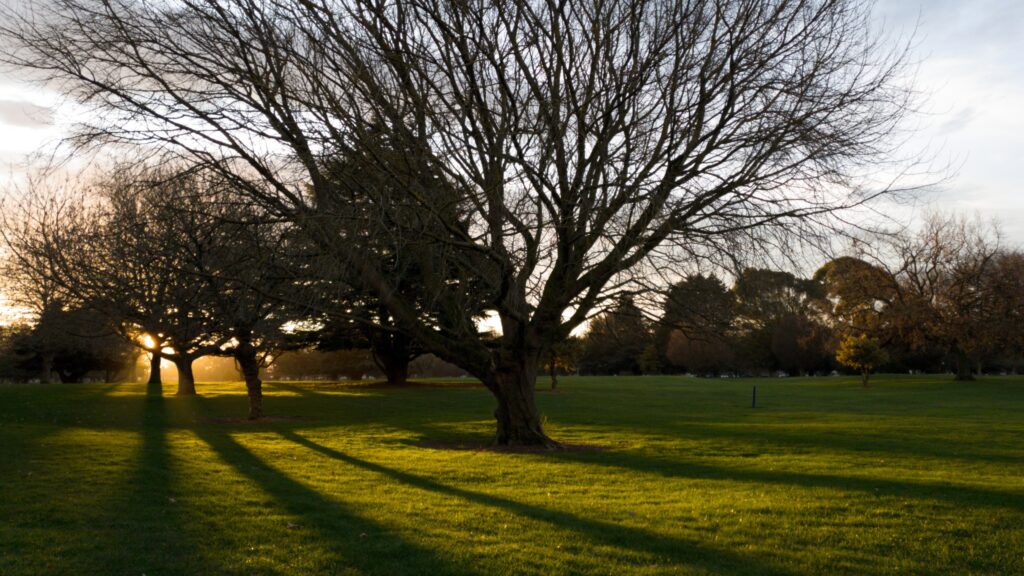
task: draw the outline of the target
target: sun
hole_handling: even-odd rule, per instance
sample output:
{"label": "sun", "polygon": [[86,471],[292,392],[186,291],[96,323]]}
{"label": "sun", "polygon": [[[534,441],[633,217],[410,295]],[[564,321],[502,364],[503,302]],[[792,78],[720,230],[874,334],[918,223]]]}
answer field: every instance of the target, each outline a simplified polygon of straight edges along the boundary
{"label": "sun", "polygon": [[145,335],[140,338],[140,342],[145,349],[152,350],[156,347],[156,341],[149,335]]}

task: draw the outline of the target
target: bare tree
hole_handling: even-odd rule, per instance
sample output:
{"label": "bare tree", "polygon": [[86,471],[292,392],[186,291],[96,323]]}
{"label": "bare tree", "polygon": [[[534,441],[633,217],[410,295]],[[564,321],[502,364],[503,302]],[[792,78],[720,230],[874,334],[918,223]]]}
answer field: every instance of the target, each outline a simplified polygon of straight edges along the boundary
{"label": "bare tree", "polygon": [[52,323],[41,323],[43,319],[60,313],[68,296],[47,272],[45,254],[34,251],[20,251],[9,243],[15,237],[8,230],[18,229],[24,230],[32,228],[31,222],[15,220],[11,209],[9,205],[2,213],[3,225],[0,230],[6,238],[4,256],[0,263],[0,277],[3,281],[3,286],[12,303],[28,311],[39,330],[33,333],[37,342],[36,351],[40,360],[39,380],[44,383],[54,382],[54,361],[63,335],[50,333]]}
{"label": "bare tree", "polygon": [[51,193],[30,194],[20,211],[22,220],[8,222],[5,231],[8,246],[25,268],[59,288],[65,299],[99,312],[116,325],[122,336],[152,355],[150,382],[158,381],[160,358],[170,359],[178,368],[178,395],[196,394],[192,366],[196,358],[219,351],[228,338],[218,331],[206,301],[209,292],[197,278],[196,258],[210,258],[212,245],[218,240],[208,226],[203,228],[200,214],[182,206],[203,184],[193,176],[173,178],[166,172],[120,165],[107,176],[75,183]]}
{"label": "bare tree", "polygon": [[1009,362],[1014,373],[1018,372],[1021,361],[1024,357],[1024,254],[1019,250],[1007,250],[997,256],[993,272],[989,274],[986,289],[996,297],[993,313],[994,320],[991,328],[995,336],[995,347]]}
{"label": "bare tree", "polygon": [[918,349],[933,345],[955,358],[957,380],[973,380],[972,363],[996,347],[999,336],[1000,316],[1007,298],[1012,296],[1012,291],[1003,290],[994,275],[999,274],[1002,251],[999,230],[982,222],[953,215],[931,214],[919,232],[877,237],[871,246],[862,245],[863,257],[875,267],[851,278],[852,287],[867,282],[870,287],[857,289],[862,293],[871,294],[873,314],[881,316],[881,322],[871,322],[889,333],[887,338],[901,340]]}
{"label": "bare tree", "polygon": [[177,266],[184,269],[203,290],[201,305],[209,315],[210,341],[223,344],[213,354],[230,356],[235,359],[245,381],[249,402],[249,419],[258,419],[264,415],[260,370],[274,353],[285,345],[285,327],[292,318],[287,315],[292,297],[293,278],[282,270],[289,252],[284,246],[288,237],[287,228],[240,196],[231,184],[216,173],[203,173],[204,186],[187,188],[188,194],[174,196],[178,210],[186,210],[192,214],[187,218],[178,217],[174,221],[185,225],[176,232],[186,237],[202,237],[182,253]]}
{"label": "bare tree", "polygon": [[[244,186],[253,200],[290,219],[376,293],[402,329],[440,357],[462,366],[480,378],[497,398],[498,443],[556,445],[543,432],[533,390],[540,357],[606,301],[645,287],[646,266],[684,266],[695,259],[714,256],[741,237],[816,235],[832,214],[875,197],[856,178],[862,167],[883,161],[889,138],[908,109],[902,49],[889,49],[875,37],[864,0],[659,0],[548,2],[537,0],[408,1],[358,0],[202,0],[168,3],[127,0],[42,0],[3,14],[0,31],[13,48],[4,60],[31,70],[94,111],[96,120],[79,130],[79,143],[142,142],[218,168]],[[374,250],[328,213],[339,190],[325,170],[325,157],[357,154],[401,196],[368,188],[358,193],[380,224],[405,240],[429,240],[444,257],[447,275],[430,299],[448,315],[442,327],[394,289]],[[493,343],[479,333],[470,310],[457,322],[453,315],[470,279],[480,283],[474,293],[501,317],[502,337]],[[416,207],[422,217],[387,221],[394,202]]]}

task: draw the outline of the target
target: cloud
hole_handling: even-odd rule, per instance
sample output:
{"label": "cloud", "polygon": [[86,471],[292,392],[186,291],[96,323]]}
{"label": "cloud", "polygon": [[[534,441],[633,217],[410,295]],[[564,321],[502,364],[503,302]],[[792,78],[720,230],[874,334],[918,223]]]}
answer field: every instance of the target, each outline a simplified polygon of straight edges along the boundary
{"label": "cloud", "polygon": [[966,129],[978,116],[974,108],[968,106],[960,110],[943,122],[935,131],[941,135],[948,135]]}
{"label": "cloud", "polygon": [[51,126],[54,121],[54,111],[49,108],[18,100],[0,100],[0,123],[22,128],[41,128]]}

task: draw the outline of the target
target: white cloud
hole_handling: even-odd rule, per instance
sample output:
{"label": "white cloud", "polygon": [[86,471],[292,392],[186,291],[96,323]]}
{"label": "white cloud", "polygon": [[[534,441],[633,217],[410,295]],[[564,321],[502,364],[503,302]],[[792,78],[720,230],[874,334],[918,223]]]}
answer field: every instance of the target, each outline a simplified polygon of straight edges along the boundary
{"label": "white cloud", "polygon": [[23,128],[41,128],[51,126],[54,122],[55,113],[53,109],[19,100],[10,100],[0,99],[0,123]]}

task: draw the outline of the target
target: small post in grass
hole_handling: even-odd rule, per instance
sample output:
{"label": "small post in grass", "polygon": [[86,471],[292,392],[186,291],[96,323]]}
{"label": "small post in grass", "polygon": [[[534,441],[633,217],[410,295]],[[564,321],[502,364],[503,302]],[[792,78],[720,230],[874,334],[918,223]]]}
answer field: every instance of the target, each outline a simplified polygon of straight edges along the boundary
{"label": "small post in grass", "polygon": [[757,385],[753,386],[752,395],[752,403],[751,407],[756,409],[757,394],[757,390],[756,386]]}

